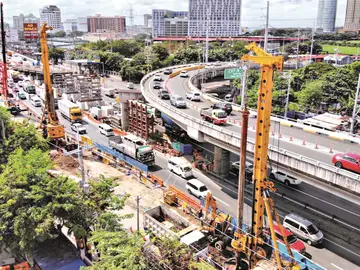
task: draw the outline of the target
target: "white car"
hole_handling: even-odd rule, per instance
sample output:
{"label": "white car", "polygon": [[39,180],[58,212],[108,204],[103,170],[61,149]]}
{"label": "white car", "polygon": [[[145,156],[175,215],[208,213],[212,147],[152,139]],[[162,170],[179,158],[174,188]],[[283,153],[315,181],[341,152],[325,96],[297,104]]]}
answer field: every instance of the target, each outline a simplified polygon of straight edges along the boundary
{"label": "white car", "polygon": [[195,91],[190,91],[192,92],[187,92],[186,94],[186,98],[192,101],[200,101],[201,99],[201,95],[200,93]]}
{"label": "white car", "polygon": [[155,74],[153,81],[162,81],[162,78],[160,74]]}
{"label": "white car", "polygon": [[196,179],[192,179],[186,182],[186,188],[189,193],[190,194],[195,196],[199,198],[206,198],[207,194],[210,192],[211,195],[211,191],[200,181]]}
{"label": "white car", "polygon": [[71,130],[77,133],[78,131],[79,133],[80,134],[86,134],[86,129],[82,124],[78,123],[75,123],[71,125]]}
{"label": "white car", "polygon": [[18,86],[19,87],[23,88],[24,84],[23,85],[23,81],[19,81],[17,82]]}
{"label": "white car", "polygon": [[[247,174],[251,174],[253,173],[253,169],[254,167],[252,163],[247,161],[245,163],[245,171]],[[231,168],[234,172],[239,173],[240,163],[240,161],[236,161],[238,162],[234,162],[231,164]]]}
{"label": "white car", "polygon": [[292,176],[291,176],[279,171],[273,170],[270,175],[270,179],[273,179],[283,183],[288,186],[293,185],[298,185],[302,183],[302,181]]}
{"label": "white car", "polygon": [[134,89],[134,84],[132,82],[128,82],[127,84],[127,88],[132,89]]}
{"label": "white car", "polygon": [[188,75],[187,71],[183,71],[180,73],[180,77],[183,78],[187,78],[188,76]]}

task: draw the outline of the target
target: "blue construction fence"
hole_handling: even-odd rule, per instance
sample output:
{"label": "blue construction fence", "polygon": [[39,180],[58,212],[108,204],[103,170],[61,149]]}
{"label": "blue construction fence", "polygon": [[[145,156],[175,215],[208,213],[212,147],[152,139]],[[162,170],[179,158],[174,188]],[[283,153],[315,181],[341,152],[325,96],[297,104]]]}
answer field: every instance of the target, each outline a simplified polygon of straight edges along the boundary
{"label": "blue construction fence", "polygon": [[140,170],[147,173],[148,172],[148,168],[149,166],[140,162],[114,150],[109,147],[103,145],[96,142],[94,142],[94,146],[101,151],[106,153],[112,156],[121,161],[123,161],[127,164],[131,166],[135,167]]}
{"label": "blue construction fence", "polygon": [[[292,249],[293,256],[296,262],[301,268],[301,269],[306,270],[310,269],[313,270],[326,270],[326,268],[322,267],[303,255],[293,250]],[[282,258],[287,261],[291,262],[291,258],[287,250],[286,245],[278,240],[277,242],[278,246],[278,249]],[[233,231],[233,234],[235,231],[237,227],[238,229],[238,221],[235,217],[231,217],[231,223]],[[251,231],[249,226],[243,223],[241,227],[243,232]],[[201,198],[200,202],[201,206],[205,207],[205,200]],[[226,215],[228,214],[223,211],[219,210],[218,209],[218,213],[223,213]],[[269,245],[273,246],[273,241],[271,238],[270,241]],[[210,206],[208,211],[211,212],[211,206]]]}

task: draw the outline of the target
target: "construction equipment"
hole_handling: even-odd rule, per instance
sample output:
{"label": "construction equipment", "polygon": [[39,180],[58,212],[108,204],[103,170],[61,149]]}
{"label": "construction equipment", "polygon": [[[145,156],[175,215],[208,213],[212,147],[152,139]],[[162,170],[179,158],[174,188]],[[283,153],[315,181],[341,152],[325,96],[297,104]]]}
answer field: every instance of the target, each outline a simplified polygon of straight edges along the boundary
{"label": "construction equipment", "polygon": [[[273,213],[279,224],[280,229],[283,233],[283,228],[278,219],[274,204],[270,196],[270,191],[275,191],[274,183],[267,180],[267,166],[271,111],[272,103],[273,78],[275,68],[280,72],[283,68],[283,56],[273,56],[258,47],[254,42],[245,47],[257,55],[244,55],[241,60],[257,62],[261,66],[260,73],[261,71],[260,85],[258,95],[256,132],[253,180],[254,190],[253,199],[251,233],[245,233],[238,229],[234,235],[236,239],[232,240],[231,245],[237,253],[238,261],[238,265],[248,261],[249,265],[249,269],[254,269],[272,256],[274,250],[277,267],[279,269],[301,269],[295,262],[293,258],[291,262],[286,262],[281,260],[278,248],[276,236],[273,226],[273,221],[272,217]],[[272,248],[266,244],[266,238],[264,235],[264,228],[265,208],[266,210],[274,247]],[[292,253],[286,240],[285,242],[290,256],[292,257]]]}
{"label": "construction equipment", "polygon": [[51,82],[51,78],[49,60],[49,54],[48,49],[47,36],[46,32],[53,29],[52,27],[48,26],[46,22],[41,26],[40,33],[40,38],[42,57],[43,70],[45,89],[46,90],[44,104],[44,108],[41,120],[41,126],[40,126],[43,130],[43,135],[51,140],[61,139],[65,137],[65,130],[63,125],[61,125],[57,116],[55,109],[54,99],[54,95]]}

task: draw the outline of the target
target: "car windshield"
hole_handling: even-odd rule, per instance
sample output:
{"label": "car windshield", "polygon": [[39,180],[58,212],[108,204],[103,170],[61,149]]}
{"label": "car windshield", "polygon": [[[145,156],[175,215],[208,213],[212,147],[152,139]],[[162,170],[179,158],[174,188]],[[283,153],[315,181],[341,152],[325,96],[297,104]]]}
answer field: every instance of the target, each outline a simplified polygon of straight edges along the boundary
{"label": "car windshield", "polygon": [[296,236],[292,234],[288,236],[287,235],[287,239],[290,245],[291,244],[292,244],[296,242],[297,240]]}
{"label": "car windshield", "polygon": [[167,95],[169,93],[166,91],[161,91],[162,94]]}
{"label": "car windshield", "polygon": [[312,235],[313,235],[319,232],[318,228],[314,225],[313,224],[307,227],[307,229],[308,233]]}
{"label": "car windshield", "polygon": [[138,142],[137,140],[136,145],[143,146],[144,145],[143,142],[139,141]]}
{"label": "car windshield", "polygon": [[206,186],[202,186],[199,188],[200,192],[203,192],[208,190]]}
{"label": "car windshield", "polygon": [[177,100],[178,101],[182,101],[185,100],[181,97],[178,97]]}
{"label": "car windshield", "polygon": [[194,96],[200,96],[200,93],[194,93]]}
{"label": "car windshield", "polygon": [[227,114],[224,112],[218,112],[217,115],[218,118],[222,119],[227,117]]}
{"label": "car windshield", "polygon": [[185,167],[183,168],[184,172],[188,172],[191,171],[191,167]]}
{"label": "car windshield", "polygon": [[227,108],[231,108],[231,104],[225,104],[226,109]]}

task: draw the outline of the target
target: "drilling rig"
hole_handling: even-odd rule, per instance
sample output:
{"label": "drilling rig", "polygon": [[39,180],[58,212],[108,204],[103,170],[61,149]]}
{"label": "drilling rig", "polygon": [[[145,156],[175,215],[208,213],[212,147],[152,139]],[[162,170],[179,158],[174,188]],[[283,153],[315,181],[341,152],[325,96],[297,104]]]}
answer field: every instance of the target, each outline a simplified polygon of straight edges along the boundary
{"label": "drilling rig", "polygon": [[58,118],[55,110],[54,99],[54,94],[52,86],[51,79],[49,60],[49,52],[48,47],[47,36],[46,32],[49,30],[52,30],[52,27],[48,26],[46,22],[41,26],[40,33],[40,38],[42,57],[43,72],[44,78],[45,91],[44,108],[41,120],[41,127],[43,131],[43,136],[50,139],[50,140],[55,141],[59,139],[63,139],[65,136],[65,130],[63,125],[61,125]]}
{"label": "drilling rig", "polygon": [[[252,218],[251,231],[247,233],[240,230],[235,231],[235,239],[232,240],[231,245],[237,255],[237,260],[238,270],[240,265],[248,264],[248,269],[286,269],[297,270],[302,269],[296,263],[284,233],[284,229],[281,224],[280,220],[276,211],[274,202],[270,196],[270,191],[275,192],[274,183],[267,179],[267,172],[268,150],[271,119],[272,100],[273,82],[274,70],[282,71],[283,67],[283,56],[273,56],[258,47],[254,42],[245,47],[256,55],[246,55],[241,58],[245,61],[251,61],[260,64],[260,85],[258,93],[257,112],[256,135],[254,150],[254,159],[253,184],[254,188],[253,197]],[[273,225],[273,215],[274,215],[285,241],[288,252],[291,258],[290,262],[281,259],[278,248],[276,236]],[[274,247],[273,248],[267,244],[264,235],[264,227],[265,209],[266,211]],[[272,258],[273,251],[275,255],[275,264]],[[241,228],[241,223],[237,225]]]}

